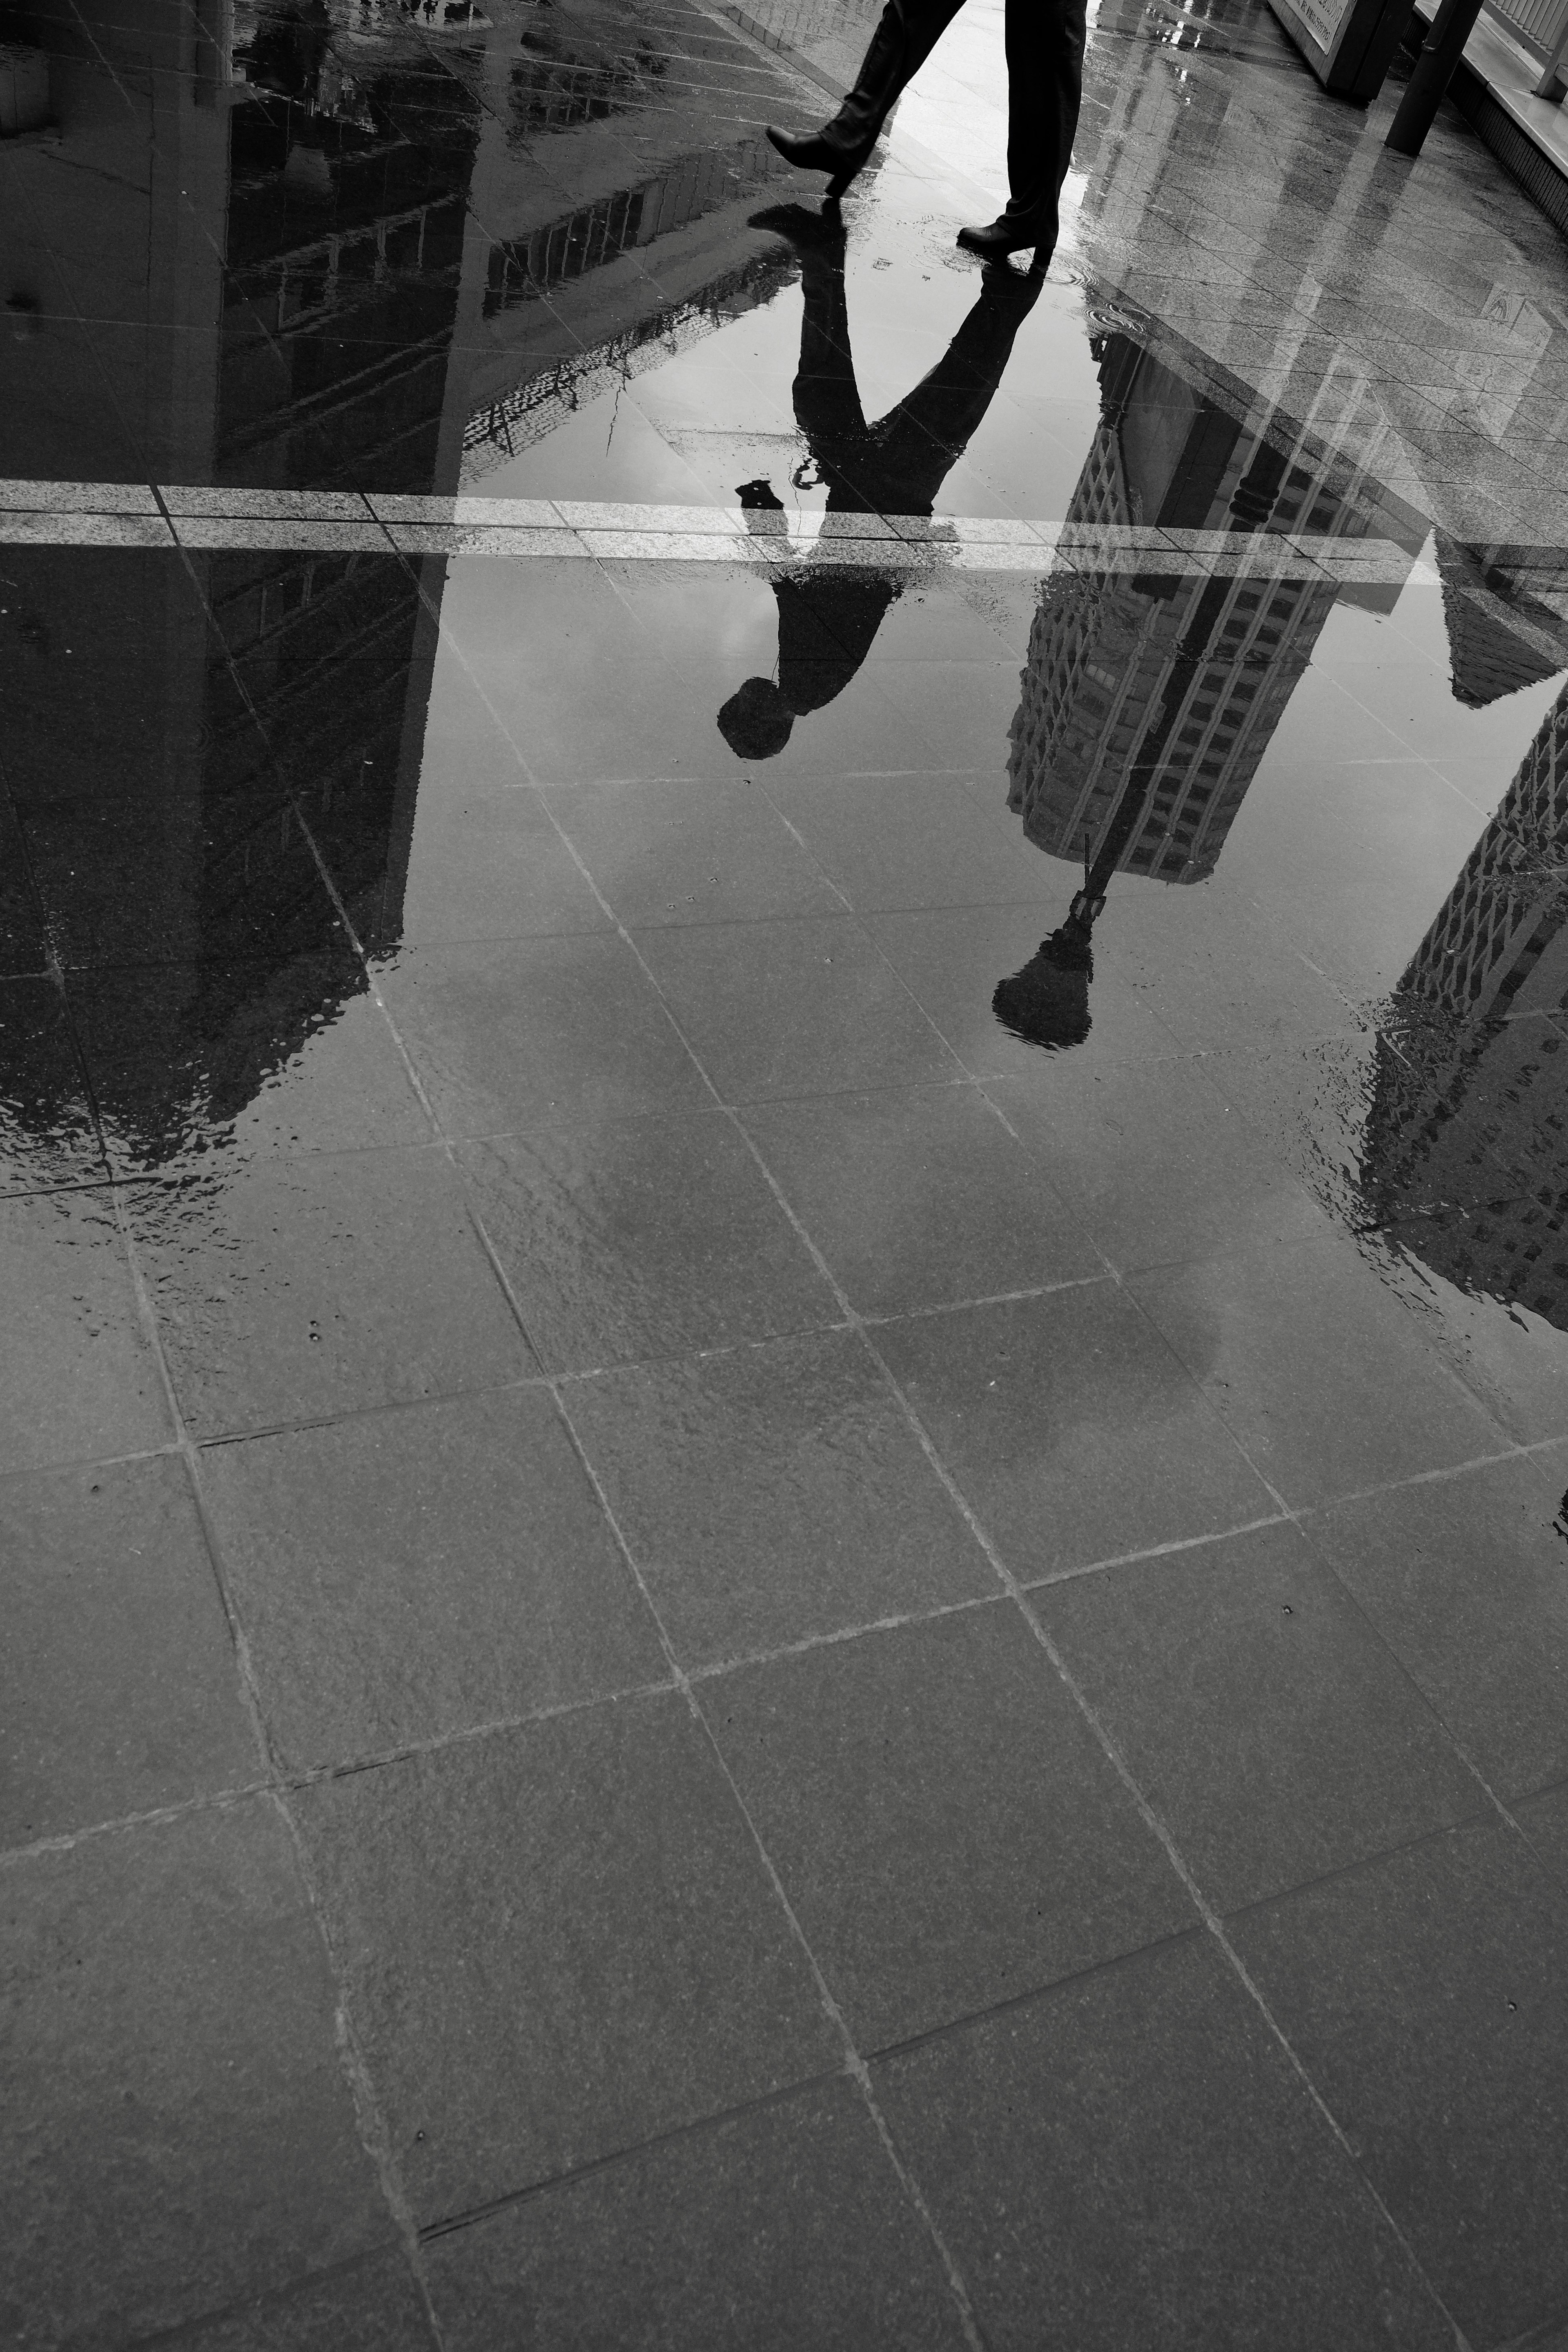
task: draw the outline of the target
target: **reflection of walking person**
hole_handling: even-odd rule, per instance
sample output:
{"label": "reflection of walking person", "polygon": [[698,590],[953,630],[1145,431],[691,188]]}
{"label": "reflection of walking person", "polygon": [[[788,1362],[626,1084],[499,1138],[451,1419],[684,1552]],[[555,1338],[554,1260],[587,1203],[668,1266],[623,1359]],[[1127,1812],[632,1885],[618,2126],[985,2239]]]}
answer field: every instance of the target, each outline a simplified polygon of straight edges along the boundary
{"label": "reflection of walking person", "polygon": [[[942,360],[909,394],[875,425],[864,418],[850,347],[844,270],[845,232],[837,216],[817,217],[794,206],[755,215],[754,225],[783,229],[801,252],[804,306],[800,362],[793,390],[795,417],[828,494],[821,537],[831,540],[835,515],[931,516],[941,487],[986,413],[1009,356],[1017,328],[1038,295],[1041,279],[999,266],[984,271],[981,292]],[[796,717],[824,707],[847,688],[869,652],[884,614],[901,591],[896,582],[837,570],[807,568],[773,584],[779,613],[779,679],[748,679],[718,714],[721,731],[740,758],[770,758],[784,749]]]}
{"label": "reflection of walking person", "polygon": [[[1044,268],[1056,241],[1059,190],[1068,168],[1080,103],[1086,0],[1005,0],[1005,32],[1009,92],[1007,157],[1010,201],[995,222],[960,229],[958,243],[991,257],[1033,247],[1036,268]],[[834,118],[816,135],[801,139],[769,127],[766,136],[789,163],[829,173],[829,195],[838,195],[863,167],[893,105],[963,5],[963,0],[888,0],[854,86]]]}

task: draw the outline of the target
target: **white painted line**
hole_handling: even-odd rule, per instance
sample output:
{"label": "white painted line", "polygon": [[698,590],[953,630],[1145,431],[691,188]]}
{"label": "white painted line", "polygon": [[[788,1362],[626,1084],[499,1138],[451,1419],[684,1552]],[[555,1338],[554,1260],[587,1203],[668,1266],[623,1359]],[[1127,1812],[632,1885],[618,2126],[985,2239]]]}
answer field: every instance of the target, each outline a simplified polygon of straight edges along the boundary
{"label": "white painted line", "polygon": [[747,566],[779,572],[847,568],[921,577],[944,570],[1037,578],[1059,571],[1188,577],[1249,576],[1368,584],[1436,584],[1437,573],[1393,541],[1333,536],[1184,530],[1051,519],[847,514],[647,503],[170,486],[0,481],[0,543],[147,547],[178,543],[190,549],[456,556]]}

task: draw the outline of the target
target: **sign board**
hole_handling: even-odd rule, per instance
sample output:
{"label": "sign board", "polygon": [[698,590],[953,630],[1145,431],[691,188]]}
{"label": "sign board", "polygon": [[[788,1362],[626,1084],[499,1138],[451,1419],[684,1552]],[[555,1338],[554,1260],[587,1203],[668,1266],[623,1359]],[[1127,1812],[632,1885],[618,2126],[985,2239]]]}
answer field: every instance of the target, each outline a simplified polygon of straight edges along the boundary
{"label": "sign board", "polygon": [[1414,0],[1269,0],[1270,8],[1328,90],[1364,104],[1376,95],[1414,12]]}

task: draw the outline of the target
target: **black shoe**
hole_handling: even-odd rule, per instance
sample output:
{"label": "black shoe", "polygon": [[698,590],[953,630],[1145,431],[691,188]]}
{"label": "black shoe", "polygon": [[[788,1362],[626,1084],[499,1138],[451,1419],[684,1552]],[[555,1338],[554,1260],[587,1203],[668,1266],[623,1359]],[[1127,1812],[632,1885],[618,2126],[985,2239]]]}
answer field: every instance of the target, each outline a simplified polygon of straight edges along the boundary
{"label": "black shoe", "polygon": [[801,169],[823,171],[830,174],[827,194],[836,198],[847,189],[868,161],[875,144],[874,139],[858,149],[842,147],[825,133],[798,137],[767,125],[767,140],[786,162]]}
{"label": "black shoe", "polygon": [[1037,269],[1044,268],[1056,243],[1057,225],[1051,215],[1014,215],[1005,213],[990,224],[962,226],[957,233],[958,245],[988,259],[999,259],[1015,252],[1034,248]]}

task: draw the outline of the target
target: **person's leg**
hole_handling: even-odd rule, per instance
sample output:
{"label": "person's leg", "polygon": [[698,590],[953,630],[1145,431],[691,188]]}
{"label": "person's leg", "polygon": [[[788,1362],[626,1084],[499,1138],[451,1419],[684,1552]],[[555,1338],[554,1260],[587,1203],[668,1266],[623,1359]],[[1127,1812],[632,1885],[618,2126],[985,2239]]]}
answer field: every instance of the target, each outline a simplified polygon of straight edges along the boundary
{"label": "person's leg", "polygon": [[853,87],[825,134],[854,150],[873,144],[891,107],[927,58],[963,5],[963,0],[888,0]]}
{"label": "person's leg", "polygon": [[1006,0],[1005,25],[1009,80],[1008,205],[995,223],[960,232],[960,243],[983,253],[999,255],[1030,247],[1046,258],[1056,239],[1058,194],[1070,164],[1080,104],[1085,30],[1085,0]]}
{"label": "person's leg", "polygon": [[963,5],[963,0],[888,0],[854,84],[838,110],[818,133],[798,138],[769,127],[766,134],[777,151],[801,168],[826,170],[831,174],[829,194],[838,194],[866,162],[891,107]]}
{"label": "person's leg", "polygon": [[1017,218],[1054,215],[1058,197],[1070,163],[1080,106],[1086,10],[1081,0],[1006,0],[1005,37],[1009,76],[1008,214]]}

